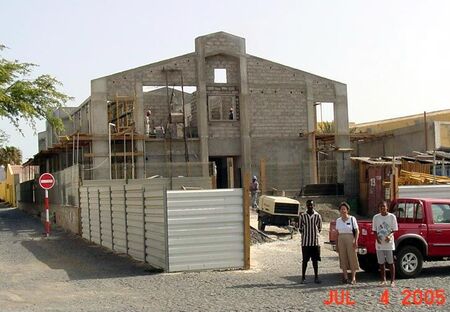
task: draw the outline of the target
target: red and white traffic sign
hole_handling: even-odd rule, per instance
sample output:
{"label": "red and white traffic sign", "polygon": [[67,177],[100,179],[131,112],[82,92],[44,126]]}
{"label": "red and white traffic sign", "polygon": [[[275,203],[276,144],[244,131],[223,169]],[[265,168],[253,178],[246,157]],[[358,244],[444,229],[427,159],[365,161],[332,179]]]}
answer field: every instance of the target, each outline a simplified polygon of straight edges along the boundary
{"label": "red and white traffic sign", "polygon": [[40,176],[39,180],[39,184],[43,189],[48,190],[52,188],[55,184],[55,179],[52,174],[48,173],[44,173]]}
{"label": "red and white traffic sign", "polygon": [[39,181],[39,185],[45,190],[44,205],[45,213],[46,217],[45,224],[45,228],[46,236],[48,237],[50,233],[49,209],[49,207],[48,190],[52,188],[55,184],[55,179],[52,174],[48,173],[44,173],[40,176]]}

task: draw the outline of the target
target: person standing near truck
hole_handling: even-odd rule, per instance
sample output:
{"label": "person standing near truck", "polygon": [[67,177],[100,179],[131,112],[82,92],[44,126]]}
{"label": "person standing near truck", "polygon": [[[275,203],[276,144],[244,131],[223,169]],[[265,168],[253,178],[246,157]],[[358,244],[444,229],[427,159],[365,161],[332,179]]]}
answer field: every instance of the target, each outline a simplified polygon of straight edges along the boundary
{"label": "person standing near truck", "polygon": [[[338,234],[336,248],[339,255],[339,261],[343,274],[343,283],[356,284],[356,272],[359,268],[359,265],[356,251],[359,234],[358,224],[355,217],[354,217],[349,214],[350,206],[347,202],[342,202],[339,206],[340,217],[336,220],[336,230]],[[348,270],[351,270],[351,279],[348,278]]]}
{"label": "person standing near truck", "polygon": [[321,283],[318,276],[318,263],[321,259],[320,256],[320,252],[319,237],[322,227],[322,220],[320,214],[314,210],[314,200],[307,200],[306,205],[307,209],[305,213],[300,214],[299,219],[299,231],[301,234],[302,262],[302,271],[301,284],[305,284],[305,277],[307,266],[309,259],[311,259],[313,266],[315,278],[314,277],[314,282],[318,284]]}
{"label": "person standing near truck", "polygon": [[382,286],[386,285],[385,261],[388,263],[391,276],[391,286],[395,287],[395,270],[393,252],[395,249],[394,236],[394,232],[399,230],[396,218],[394,214],[388,212],[387,201],[382,201],[379,205],[379,213],[373,217],[372,225],[372,229],[377,238],[376,243],[376,248],[377,258],[380,269],[381,280],[380,285]]}

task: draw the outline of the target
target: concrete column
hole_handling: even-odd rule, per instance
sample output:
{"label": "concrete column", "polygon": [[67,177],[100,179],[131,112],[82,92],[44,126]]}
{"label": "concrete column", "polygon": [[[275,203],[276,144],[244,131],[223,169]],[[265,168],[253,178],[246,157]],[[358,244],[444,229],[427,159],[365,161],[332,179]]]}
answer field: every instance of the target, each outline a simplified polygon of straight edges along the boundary
{"label": "concrete column", "polygon": [[93,167],[98,169],[93,169],[93,179],[109,179],[109,174],[111,169],[109,165],[109,149],[107,106],[107,83],[105,77],[91,81],[91,93],[90,120],[93,121],[91,125],[91,133],[96,136],[102,135],[105,139],[101,140],[94,140],[92,145],[93,161]]}
{"label": "concrete column", "polygon": [[[135,101],[134,114],[135,130],[138,135],[145,135],[144,113],[144,109],[143,88],[142,81],[135,81]],[[139,179],[144,178],[145,155],[135,157],[136,160],[134,166],[135,173],[134,178]],[[134,145],[138,153],[143,153],[145,141],[140,139],[134,141]]]}
{"label": "concrete column", "polygon": [[335,92],[336,100],[334,104],[334,113],[335,135],[335,143],[337,150],[336,156],[337,164],[337,183],[344,183],[346,180],[346,172],[349,172],[350,166],[350,142],[349,131],[348,114],[347,91],[345,84],[336,83],[334,86],[335,88]]}
{"label": "concrete column", "polygon": [[207,99],[206,86],[206,78],[205,55],[203,39],[204,38],[200,37],[195,39],[195,46],[197,55],[196,59],[197,75],[197,123],[198,131],[200,142],[200,161],[203,163],[202,168],[202,176],[209,176],[209,169],[206,164],[209,160],[208,137],[209,136],[208,129]]}
{"label": "concrete column", "polygon": [[241,171],[242,181],[244,181],[244,174],[247,172],[251,172],[252,167],[251,158],[251,143],[250,134],[251,112],[250,102],[248,98],[249,96],[246,50],[245,43],[245,39],[241,38],[240,41],[240,55],[239,59],[240,73],[240,99],[239,103],[240,107],[240,121],[241,143],[241,152],[242,164]]}
{"label": "concrete column", "polygon": [[[306,82],[306,89],[307,111],[307,132],[308,148],[306,152],[306,158],[301,160],[307,162],[307,166],[302,166],[303,168],[307,168],[310,177],[309,181],[305,183],[313,184],[317,183],[317,169],[316,146],[315,142],[316,120],[315,103],[314,99],[312,82],[308,80]],[[303,175],[306,173],[300,173]]]}

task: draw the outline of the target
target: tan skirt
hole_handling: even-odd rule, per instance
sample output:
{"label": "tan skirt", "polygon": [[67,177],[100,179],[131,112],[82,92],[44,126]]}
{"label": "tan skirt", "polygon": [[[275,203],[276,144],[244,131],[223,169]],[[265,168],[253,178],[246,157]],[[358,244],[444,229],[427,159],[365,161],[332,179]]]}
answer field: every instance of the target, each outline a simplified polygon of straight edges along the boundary
{"label": "tan skirt", "polygon": [[356,251],[353,247],[353,241],[354,239],[353,234],[349,233],[350,234],[344,233],[346,234],[339,234],[338,239],[338,250],[340,266],[341,270],[359,270],[359,265]]}

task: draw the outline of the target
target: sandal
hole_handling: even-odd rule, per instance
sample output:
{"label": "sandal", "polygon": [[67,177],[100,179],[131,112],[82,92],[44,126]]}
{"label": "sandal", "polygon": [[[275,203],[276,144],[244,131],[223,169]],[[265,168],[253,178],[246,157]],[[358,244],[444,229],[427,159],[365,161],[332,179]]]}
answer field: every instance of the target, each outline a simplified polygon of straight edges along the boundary
{"label": "sandal", "polygon": [[343,284],[348,284],[349,280],[345,278],[343,278],[342,281]]}
{"label": "sandal", "polygon": [[351,285],[355,285],[356,284],[356,280],[352,280],[350,283]]}

